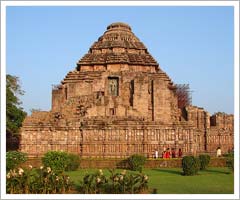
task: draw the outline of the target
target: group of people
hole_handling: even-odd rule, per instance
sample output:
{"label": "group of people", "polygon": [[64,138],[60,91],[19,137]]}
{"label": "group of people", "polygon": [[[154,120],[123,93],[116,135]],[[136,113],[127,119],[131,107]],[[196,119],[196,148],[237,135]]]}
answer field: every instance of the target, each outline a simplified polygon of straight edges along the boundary
{"label": "group of people", "polygon": [[[170,152],[170,148],[168,148],[162,152],[162,158],[170,159],[171,158],[181,158],[183,153],[182,152],[181,148],[180,147],[177,153],[176,150],[173,148],[172,147]],[[156,148],[154,157],[157,159],[159,157],[157,149]]]}
{"label": "group of people", "polygon": [[[170,148],[168,148],[162,152],[162,158],[167,158],[165,159],[174,158],[181,158],[183,154],[182,150],[181,149],[180,147],[177,153],[175,150],[175,148],[171,148],[171,150],[170,152]],[[219,146],[217,149],[217,157],[221,157],[221,149]],[[155,159],[159,158],[159,154],[157,149],[155,149],[154,158],[157,158]],[[233,148],[232,151],[233,153]]]}

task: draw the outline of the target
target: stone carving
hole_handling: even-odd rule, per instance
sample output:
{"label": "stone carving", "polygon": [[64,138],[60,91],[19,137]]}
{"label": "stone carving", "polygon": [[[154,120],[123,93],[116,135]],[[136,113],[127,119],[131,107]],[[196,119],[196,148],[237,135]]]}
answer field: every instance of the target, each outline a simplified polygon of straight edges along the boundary
{"label": "stone carving", "polygon": [[54,115],[54,119],[58,120],[63,118],[63,115],[59,112],[54,112],[53,115]]}
{"label": "stone carving", "polygon": [[114,96],[118,96],[118,79],[116,78],[110,78],[108,79],[109,83],[109,95]]}
{"label": "stone carving", "polygon": [[76,107],[78,108],[75,110],[77,110],[76,114],[81,115],[79,116],[84,117],[87,113],[87,107],[84,106],[84,105],[80,105]]}

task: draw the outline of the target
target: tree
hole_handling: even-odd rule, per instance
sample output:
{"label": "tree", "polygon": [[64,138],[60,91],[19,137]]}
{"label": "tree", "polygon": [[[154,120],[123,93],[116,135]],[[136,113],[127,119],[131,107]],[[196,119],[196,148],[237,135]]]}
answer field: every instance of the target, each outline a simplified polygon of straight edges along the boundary
{"label": "tree", "polygon": [[[11,144],[11,141],[14,141],[15,144],[17,139],[18,142],[19,130],[20,128],[24,119],[27,114],[24,112],[22,107],[20,107],[21,103],[18,97],[18,95],[22,95],[25,93],[24,92],[21,88],[18,77],[14,76],[8,74],[6,77],[6,121],[7,141],[7,147],[11,146],[15,146]],[[9,148],[12,149],[11,147]]]}

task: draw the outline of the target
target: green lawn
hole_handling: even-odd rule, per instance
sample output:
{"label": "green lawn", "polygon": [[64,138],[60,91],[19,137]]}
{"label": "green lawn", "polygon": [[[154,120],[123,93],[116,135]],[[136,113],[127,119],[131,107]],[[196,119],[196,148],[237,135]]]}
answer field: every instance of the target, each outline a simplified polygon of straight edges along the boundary
{"label": "green lawn", "polygon": [[[144,169],[143,173],[149,175],[149,186],[151,189],[156,188],[158,194],[233,194],[234,190],[234,174],[229,173],[229,169],[225,168],[210,168],[204,171],[200,171],[198,175],[194,176],[181,176],[182,169],[178,168],[162,168],[160,169]],[[89,173],[96,172],[98,169],[80,169],[82,170],[67,172],[67,173],[74,182],[74,184],[78,185],[80,179],[81,181],[85,173]],[[109,175],[108,169],[103,169],[103,173]],[[127,173],[133,173],[135,172],[129,171]],[[122,171],[121,169],[117,169],[117,171]]]}

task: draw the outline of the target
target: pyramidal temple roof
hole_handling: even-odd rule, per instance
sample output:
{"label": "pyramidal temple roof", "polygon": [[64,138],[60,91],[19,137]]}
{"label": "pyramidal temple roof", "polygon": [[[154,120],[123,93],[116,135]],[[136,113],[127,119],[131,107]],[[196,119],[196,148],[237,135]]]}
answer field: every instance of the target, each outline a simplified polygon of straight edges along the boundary
{"label": "pyramidal temple roof", "polygon": [[118,23],[113,23],[108,26],[107,29],[102,36],[97,39],[99,40],[95,42],[90,48],[87,54],[82,57],[77,64],[78,70],[80,66],[89,65],[119,64],[139,65],[150,66],[158,66],[158,64],[155,60],[149,53],[147,49],[144,45],[135,35],[132,31],[131,27],[127,24],[120,22],[116,22]]}

